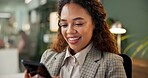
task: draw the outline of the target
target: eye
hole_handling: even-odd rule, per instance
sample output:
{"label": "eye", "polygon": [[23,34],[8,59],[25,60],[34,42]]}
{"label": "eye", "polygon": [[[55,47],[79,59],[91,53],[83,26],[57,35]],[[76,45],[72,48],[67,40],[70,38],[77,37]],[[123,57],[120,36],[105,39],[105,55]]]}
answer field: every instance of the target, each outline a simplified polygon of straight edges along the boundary
{"label": "eye", "polygon": [[73,22],[75,23],[72,25],[77,26],[83,26],[85,22],[86,21],[81,20],[77,20]]}
{"label": "eye", "polygon": [[66,23],[59,23],[60,26],[64,28],[65,28],[69,25]]}
{"label": "eye", "polygon": [[60,26],[66,28],[68,25],[67,24],[63,24]]}
{"label": "eye", "polygon": [[77,23],[75,24],[73,25],[75,26],[81,26],[85,23]]}

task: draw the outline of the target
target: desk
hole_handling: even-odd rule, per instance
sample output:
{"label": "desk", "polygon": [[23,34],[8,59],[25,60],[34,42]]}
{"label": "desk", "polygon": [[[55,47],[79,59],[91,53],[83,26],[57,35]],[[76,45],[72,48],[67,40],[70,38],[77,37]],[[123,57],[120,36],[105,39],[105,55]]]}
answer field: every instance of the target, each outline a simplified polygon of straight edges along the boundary
{"label": "desk", "polygon": [[133,78],[148,78],[148,60],[146,60],[138,58],[134,58],[133,60],[132,58],[133,64],[133,71],[132,69],[133,73]]}

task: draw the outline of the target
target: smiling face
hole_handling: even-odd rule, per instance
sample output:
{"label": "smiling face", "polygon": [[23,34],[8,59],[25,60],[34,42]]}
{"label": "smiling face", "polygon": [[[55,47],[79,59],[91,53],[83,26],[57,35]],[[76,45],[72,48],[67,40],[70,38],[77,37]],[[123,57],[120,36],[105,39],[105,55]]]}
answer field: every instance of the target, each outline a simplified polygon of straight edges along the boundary
{"label": "smiling face", "polygon": [[69,3],[69,4],[64,5],[61,12],[61,16],[60,23],[59,23],[61,27],[61,32],[64,38],[70,47],[75,53],[78,52],[87,46],[91,41],[92,36],[94,27],[94,25],[93,25],[91,17],[85,9],[78,5],[73,3]]}

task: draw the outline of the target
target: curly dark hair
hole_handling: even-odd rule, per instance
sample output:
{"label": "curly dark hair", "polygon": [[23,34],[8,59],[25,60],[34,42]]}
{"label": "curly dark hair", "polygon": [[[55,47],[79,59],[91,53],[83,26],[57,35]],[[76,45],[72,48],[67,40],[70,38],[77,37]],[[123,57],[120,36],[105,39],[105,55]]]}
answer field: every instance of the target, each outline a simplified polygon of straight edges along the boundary
{"label": "curly dark hair", "polygon": [[[110,52],[118,54],[117,43],[116,45],[116,40],[113,34],[109,31],[109,27],[106,21],[106,14],[104,8],[101,3],[96,0],[60,0],[58,6],[58,14],[59,20],[61,16],[61,13],[62,9],[65,4],[74,3],[79,5],[87,11],[88,11],[89,15],[92,17],[92,20],[95,26],[95,30],[94,28],[92,39],[91,39],[96,49],[97,49],[103,52],[105,51],[106,52]],[[67,43],[64,39],[61,33],[61,28],[59,25],[59,27],[56,40],[54,42],[51,48],[57,52],[61,52],[66,48],[68,44]],[[59,21],[60,23],[60,19]]]}

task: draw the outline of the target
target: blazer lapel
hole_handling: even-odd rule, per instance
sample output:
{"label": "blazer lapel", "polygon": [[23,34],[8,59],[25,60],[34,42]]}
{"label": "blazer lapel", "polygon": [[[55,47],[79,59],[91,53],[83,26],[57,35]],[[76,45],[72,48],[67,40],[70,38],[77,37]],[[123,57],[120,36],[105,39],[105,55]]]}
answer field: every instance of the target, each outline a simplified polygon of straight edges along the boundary
{"label": "blazer lapel", "polygon": [[80,78],[94,78],[98,69],[100,64],[99,60],[101,59],[101,52],[97,50],[93,47],[92,48],[88,53],[85,60],[83,65],[81,69],[80,70]]}
{"label": "blazer lapel", "polygon": [[54,76],[58,76],[60,72],[61,66],[62,68],[62,63],[65,56],[66,52],[60,52],[62,53],[58,53],[54,58],[53,61],[54,61],[50,70],[51,70],[51,74]]}

